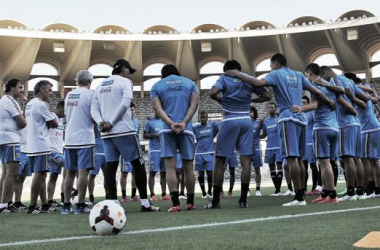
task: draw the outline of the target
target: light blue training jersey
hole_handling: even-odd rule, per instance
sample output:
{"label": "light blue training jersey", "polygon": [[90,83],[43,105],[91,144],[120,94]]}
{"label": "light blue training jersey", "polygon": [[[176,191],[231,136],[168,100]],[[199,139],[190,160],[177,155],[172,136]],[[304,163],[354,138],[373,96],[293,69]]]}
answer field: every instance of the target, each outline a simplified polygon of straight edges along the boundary
{"label": "light blue training jersey", "polygon": [[[320,102],[318,103],[318,107],[314,112],[314,125],[313,129],[315,130],[320,129],[326,129],[333,130],[338,132],[339,130],[336,111],[332,109],[324,102]],[[336,95],[332,92],[330,91],[326,88],[316,84],[313,84],[313,86],[319,89],[326,97],[330,99],[336,103],[336,107],[338,104],[337,105]]]}
{"label": "light blue training jersey", "polygon": [[[380,130],[380,123],[376,117],[374,110],[374,106],[371,99],[366,103],[366,108],[364,109],[357,108],[358,114],[359,112],[359,117],[362,127],[361,129],[362,133],[366,133],[375,131]],[[368,84],[362,84],[367,87],[372,87]],[[363,90],[359,89],[359,90],[364,92]]]}
{"label": "light blue training jersey", "polygon": [[309,112],[305,112],[306,117],[308,122],[306,129],[306,136],[307,144],[313,143],[313,135],[314,117],[314,111],[307,111]]}
{"label": "light blue training jersey", "polygon": [[302,124],[306,126],[308,122],[304,113],[299,114],[291,112],[290,110],[294,105],[301,106],[302,104],[301,97],[302,99],[302,92],[310,87],[311,83],[307,80],[301,72],[295,71],[288,67],[285,67],[272,71],[264,78],[269,86],[272,87],[274,94],[277,106],[280,113],[279,118],[279,122],[287,121],[291,121]]}
{"label": "light blue training jersey", "polygon": [[204,125],[198,124],[193,126],[194,135],[195,135],[197,142],[197,144],[195,152],[197,154],[206,154],[215,153],[214,138],[216,135],[218,131],[218,127],[215,122],[209,122]]}
{"label": "light blue training jersey", "polygon": [[[154,135],[158,135],[162,129],[163,127],[163,121],[159,118],[152,117],[151,119],[146,121],[144,131],[150,134]],[[159,138],[156,137],[149,140],[149,150],[152,151],[160,151],[161,149],[160,138]]]}
{"label": "light blue training jersey", "polygon": [[263,124],[263,131],[266,132],[267,136],[267,141],[266,150],[279,149],[279,141],[278,126],[278,122],[279,118],[277,115],[273,117],[269,117],[271,116],[265,118]]}
{"label": "light blue training jersey", "polygon": [[223,95],[221,98],[221,104],[226,116],[232,115],[235,116],[249,116],[251,100],[252,93],[259,95],[266,90],[263,88],[255,88],[248,84],[235,77],[228,76],[226,75],[222,75],[213,86],[220,90]]}
{"label": "light blue training jersey", "polygon": [[262,127],[259,120],[252,120],[253,128],[253,136],[254,146],[255,150],[261,150],[260,141],[260,134]]}
{"label": "light blue training jersey", "polygon": [[[165,112],[172,121],[176,123],[183,121],[185,117],[190,106],[191,98],[191,94],[198,94],[197,88],[194,82],[187,78],[180,76],[175,75],[171,75],[154,84],[151,90],[151,99],[156,98],[156,97],[160,99],[162,107]],[[186,126],[184,133],[193,134],[192,129],[192,121],[190,120]],[[169,125],[164,122],[162,133],[173,133]]]}

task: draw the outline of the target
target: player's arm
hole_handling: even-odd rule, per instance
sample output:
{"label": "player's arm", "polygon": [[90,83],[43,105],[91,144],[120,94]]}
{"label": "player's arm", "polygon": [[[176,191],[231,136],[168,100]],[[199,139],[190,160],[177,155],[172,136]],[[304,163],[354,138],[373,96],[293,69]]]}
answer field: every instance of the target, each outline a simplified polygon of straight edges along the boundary
{"label": "player's arm", "polygon": [[262,128],[262,133],[260,135],[260,139],[263,139],[267,137],[267,133],[266,128],[264,124],[264,119],[263,119],[261,120],[260,121],[260,125]]}
{"label": "player's arm", "polygon": [[267,83],[265,79],[258,79],[252,76],[246,74],[240,71],[236,70],[229,70],[225,72],[225,75],[234,76],[238,78],[242,81],[247,83],[254,87],[262,87],[267,86]]}
{"label": "player's arm", "polygon": [[356,93],[356,95],[354,95],[350,89],[346,88],[345,91],[346,96],[354,103],[360,108],[363,109],[367,108],[366,107],[366,103],[355,96],[361,94],[365,95],[364,93],[360,92]]}
{"label": "player's arm", "polygon": [[357,85],[354,85],[355,91],[355,97],[357,97],[357,98],[365,103],[371,99],[370,95],[368,93],[358,90],[358,89]]}
{"label": "player's arm", "polygon": [[150,140],[151,139],[157,138],[160,136],[157,134],[151,134],[145,130],[143,132],[143,138],[146,139]]}
{"label": "player's arm", "polygon": [[[313,96],[311,102],[309,104],[300,107],[296,105],[291,108],[290,110],[295,113],[300,113],[314,110],[318,108],[318,100]],[[334,105],[335,107],[335,102]]]}
{"label": "player's arm", "polygon": [[311,85],[307,88],[308,91],[314,95],[317,99],[326,103],[331,109],[335,109],[335,102],[329,98],[324,95],[320,90],[315,87]]}
{"label": "player's arm", "polygon": [[344,100],[342,96],[337,96],[337,100],[338,104],[339,104],[346,109],[347,112],[353,115],[358,116],[358,113],[357,112],[351,104]]}
{"label": "player's arm", "polygon": [[130,107],[132,100],[131,98],[125,96],[124,95],[120,104],[112,117],[109,122],[112,127],[119,122],[125,113]]}
{"label": "player's arm", "polygon": [[222,91],[217,88],[213,86],[209,92],[209,94],[210,98],[211,98],[216,101],[220,104],[221,104],[221,99],[219,95],[219,93]]}
{"label": "player's arm", "polygon": [[257,96],[259,97],[253,98],[252,97],[251,102],[257,103],[261,103],[267,101],[268,101],[272,98],[271,97],[268,91],[266,90],[265,90],[259,95]]}
{"label": "player's arm", "polygon": [[358,88],[363,90],[364,91],[369,93],[372,94],[374,93],[374,90],[370,87],[362,85],[356,85],[357,88],[358,86]]}
{"label": "player's arm", "polygon": [[[93,99],[91,106],[91,115],[94,121],[95,121],[99,126],[102,121],[103,123],[103,119],[100,110],[100,105],[97,97],[95,96]],[[66,108],[65,109],[66,111]]]}
{"label": "player's arm", "polygon": [[20,115],[17,115],[13,117],[15,120],[20,129],[25,128],[27,124],[26,125],[26,120],[23,114],[18,114]]}
{"label": "player's arm", "polygon": [[151,99],[151,104],[156,113],[168,126],[172,127],[174,123],[168,116],[164,110],[163,110],[161,102],[159,98],[158,97],[154,97],[156,98]]}
{"label": "player's arm", "polygon": [[199,101],[199,96],[198,94],[193,92],[190,97],[190,106],[185,117],[183,121],[184,124],[187,124],[194,115],[198,107]]}
{"label": "player's arm", "polygon": [[46,122],[49,129],[50,128],[57,128],[58,126],[58,121],[55,119],[51,120],[50,120]]}
{"label": "player's arm", "polygon": [[371,96],[371,99],[372,103],[377,104],[379,101],[379,97],[376,90],[374,90]]}
{"label": "player's arm", "polygon": [[327,81],[321,78],[320,78],[313,82],[316,84],[324,87],[336,94],[344,94],[344,88],[342,86],[334,85],[336,84],[331,84]]}

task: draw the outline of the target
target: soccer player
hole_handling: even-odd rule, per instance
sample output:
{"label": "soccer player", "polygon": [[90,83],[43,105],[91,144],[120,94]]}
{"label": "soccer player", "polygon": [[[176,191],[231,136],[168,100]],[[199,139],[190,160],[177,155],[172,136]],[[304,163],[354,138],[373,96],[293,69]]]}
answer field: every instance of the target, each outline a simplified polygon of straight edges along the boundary
{"label": "soccer player", "polygon": [[[304,158],[305,174],[305,187],[307,187],[308,175],[308,166],[309,164],[312,171],[312,186],[311,190],[313,190],[308,194],[311,195],[315,195],[320,194],[321,189],[322,187],[321,186],[317,186],[318,180],[320,178],[320,174],[317,166],[314,152],[313,141],[313,137],[314,115],[314,111],[306,111],[305,114],[308,121],[308,123],[306,128],[306,132],[307,150],[306,157]],[[306,106],[306,105],[310,104],[310,100],[308,96],[303,96],[302,99],[302,106]],[[309,78],[307,79],[311,82],[312,82]]]}
{"label": "soccer player", "polygon": [[[208,114],[204,109],[200,113],[200,122],[202,123],[193,126],[194,133],[196,138],[197,142],[195,153],[195,170],[198,171],[198,180],[202,193],[202,198],[212,198],[212,177],[214,161],[214,155],[215,151],[214,142],[214,138],[218,132],[217,126],[215,122],[208,122]],[[205,188],[205,171],[207,175],[208,189],[207,194]]]}
{"label": "soccer player", "polygon": [[194,82],[186,78],[181,76],[177,68],[173,65],[164,65],[161,71],[162,79],[153,85],[151,92],[151,101],[153,108],[159,117],[164,121],[163,128],[160,135],[161,145],[161,155],[165,160],[167,181],[173,206],[167,211],[172,212],[177,212],[181,211],[178,188],[178,180],[176,174],[176,153],[178,148],[182,158],[182,166],[184,173],[185,183],[187,191],[187,199],[186,210],[195,210],[194,201],[194,196],[195,180],[193,168],[194,151],[195,145],[193,137],[192,121],[191,120],[198,106],[199,97],[197,88]]}
{"label": "soccer player", "polygon": [[[336,75],[332,69],[326,66],[322,66],[320,69],[320,75],[325,81],[318,81],[317,83],[333,91],[336,90],[329,85],[344,88],[344,94],[340,92],[335,91],[335,93],[341,93],[342,99],[346,102],[338,101],[337,110],[337,116],[340,134],[339,139],[340,137],[340,154],[345,167],[346,177],[347,194],[338,200],[340,201],[357,200],[357,195],[360,196],[364,195],[364,171],[363,166],[359,158],[361,155],[361,125],[357,115],[357,111],[353,110],[353,112],[347,112],[347,108],[341,105],[348,102],[351,106],[358,105],[362,108],[366,108],[366,103],[369,97],[357,88],[353,82],[353,81],[347,78],[343,75]],[[357,183],[356,195],[355,194],[355,178]],[[365,102],[361,100],[366,100]]]}
{"label": "soccer player", "polygon": [[[132,189],[131,200],[129,201],[133,201],[137,202],[141,200],[136,195],[137,188],[136,190],[135,175],[133,169],[133,167],[130,162],[125,162],[121,157],[119,163],[121,167],[120,184],[122,192],[122,201],[125,202],[129,202],[126,192],[127,179],[128,173],[132,173],[131,178],[131,185]],[[136,111],[136,107],[134,103],[132,101],[130,107],[132,117],[132,121],[137,134],[137,138],[139,137],[140,127],[140,121],[136,118],[134,116]]]}
{"label": "soccer player", "polygon": [[258,112],[256,108],[252,104],[250,107],[250,116],[252,120],[253,128],[253,137],[254,153],[252,157],[252,165],[254,169],[255,173],[256,193],[255,191],[256,196],[262,196],[260,189],[261,185],[261,169],[259,169],[263,166],[262,159],[261,150],[260,139],[260,135],[262,127],[262,125],[259,120],[257,120],[258,116]]}
{"label": "soccer player", "polygon": [[[224,165],[224,169],[223,172],[225,172],[227,168],[228,169],[229,175],[229,188],[227,193],[227,197],[230,198],[234,197],[233,196],[233,190],[235,182],[236,177],[235,176],[236,169],[238,166],[237,152],[234,149],[233,155],[227,158]],[[225,194],[223,190],[223,185],[222,188],[220,195],[221,198],[225,198]],[[248,197],[248,192],[247,195]]]}
{"label": "soccer player", "polygon": [[21,80],[13,78],[9,80],[5,85],[5,95],[0,100],[0,153],[2,161],[2,174],[0,182],[0,213],[9,213],[17,211],[12,203],[12,199],[14,188],[14,186],[18,173],[20,161],[20,141],[21,131],[26,125],[26,121],[18,104],[15,100],[15,98],[22,97],[23,84]]}
{"label": "soccer player", "polygon": [[132,121],[130,106],[133,99],[133,84],[129,77],[137,70],[132,68],[129,62],[123,59],[118,59],[113,66],[112,75],[103,81],[97,88],[95,92],[96,94],[92,104],[91,113],[93,118],[99,126],[101,132],[107,164],[106,171],[106,185],[108,189],[109,198],[119,204],[117,196],[116,174],[118,167],[120,155],[127,162],[131,162],[135,172],[136,181],[136,185],[139,191],[141,199],[141,212],[158,211],[159,207],[152,206],[147,197],[147,180],[145,167],[142,153],[140,147],[137,134]]}
{"label": "soccer player", "polygon": [[[31,170],[34,174],[31,186],[31,193],[30,204],[26,213],[33,214],[47,213],[50,208],[47,200],[46,193],[46,178],[47,174],[50,170],[50,156],[51,152],[49,136],[49,128],[54,128],[58,127],[58,122],[51,111],[47,102],[52,95],[52,84],[46,80],[41,80],[35,85],[34,90],[35,96],[26,106],[25,114],[27,123],[27,147],[28,159]],[[42,207],[37,207],[37,201],[39,194],[41,201]]]}
{"label": "soccer player", "polygon": [[[97,125],[94,126],[95,142],[95,156],[94,169],[90,171],[88,179],[88,180],[89,202],[93,204],[95,203],[94,193],[95,181],[96,176],[99,174],[100,169],[102,170],[103,176],[105,176],[106,168],[106,162],[103,144],[103,142],[100,135],[100,131]],[[105,179],[104,177],[103,184],[106,195],[105,199],[108,199],[108,193],[106,185]]]}
{"label": "soccer player", "polygon": [[166,173],[165,162],[163,158],[161,158],[161,151],[160,136],[159,134],[163,126],[163,122],[153,110],[154,116],[146,121],[143,134],[143,138],[149,140],[149,166],[150,170],[149,175],[149,187],[151,194],[150,201],[156,201],[158,200],[154,192],[155,180],[156,173],[159,171],[160,173],[160,182],[162,193],[161,200],[170,200],[170,197],[166,193]]}
{"label": "soccer player", "polygon": [[56,186],[56,182],[61,172],[62,167],[64,167],[65,159],[63,152],[64,128],[62,119],[64,118],[64,101],[59,101],[56,107],[56,112],[52,114],[58,122],[58,128],[49,128],[49,133],[51,153],[50,158],[50,173],[49,180],[47,186],[48,203],[50,207],[50,211],[55,211],[55,207],[59,204],[53,199]]}
{"label": "soccer player", "polygon": [[[214,171],[214,193],[212,202],[204,207],[207,209],[220,208],[220,193],[222,189],[223,181],[223,175],[224,171],[223,167],[227,158],[232,156],[235,148],[239,151],[242,170],[241,175],[241,195],[239,201],[239,208],[248,208],[246,199],[249,188],[251,169],[251,158],[253,154],[253,126],[249,115],[251,102],[263,102],[270,99],[269,93],[263,88],[255,88],[237,78],[226,75],[222,75],[213,86],[209,93],[210,97],[220,103],[225,114],[218,134],[216,148],[216,155]],[[223,71],[234,70],[240,72],[241,68],[240,63],[235,60],[231,60],[224,63]],[[256,93],[259,97],[252,99],[252,93]],[[222,92],[222,97],[218,94]]]}
{"label": "soccer player", "polygon": [[280,111],[279,120],[280,150],[283,158],[287,159],[289,165],[291,177],[295,190],[295,199],[288,203],[286,203],[282,206],[298,206],[307,204],[304,198],[304,188],[305,170],[302,159],[304,158],[306,149],[306,126],[307,122],[306,117],[303,113],[297,114],[289,111],[294,105],[301,106],[302,90],[306,89],[315,94],[317,98],[328,102],[327,98],[305,78],[301,72],[297,72],[287,67],[287,61],[284,55],[278,53],[273,56],[270,61],[271,72],[264,79],[258,79],[238,71],[231,70],[226,74],[236,76],[243,81],[248,83],[254,87],[262,87],[267,86],[272,87],[276,101]]}
{"label": "soccer player", "polygon": [[[269,164],[270,173],[275,189],[275,193],[270,196],[281,196],[281,188],[283,176],[282,163],[282,157],[280,151],[279,139],[278,130],[278,124],[277,105],[273,102],[268,105],[269,117],[265,118],[262,123],[262,133],[260,137],[262,139],[267,137],[267,142],[266,146],[264,162]],[[288,183],[288,189],[285,193],[286,195],[290,195],[292,191],[292,186],[290,182],[290,186]]]}
{"label": "soccer player", "polygon": [[69,214],[71,210],[70,198],[75,177],[78,173],[77,179],[78,201],[74,214],[79,214],[90,213],[91,209],[85,202],[86,193],[87,189],[89,172],[94,168],[94,149],[95,143],[94,126],[90,111],[95,94],[90,88],[93,78],[92,74],[87,70],[80,70],[76,76],[76,83],[79,87],[73,90],[68,93],[65,99],[66,128],[65,133],[65,163],[66,175],[64,183],[64,205],[61,210],[61,214]]}
{"label": "soccer player", "polygon": [[355,74],[351,73],[345,73],[345,76],[355,82],[356,86],[360,88],[364,86],[370,89],[373,94],[370,100],[366,104],[366,109],[355,109],[359,112],[359,117],[362,126],[361,131],[361,135],[362,151],[361,160],[363,164],[364,170],[364,184],[367,184],[370,177],[372,171],[373,173],[373,177],[375,181],[375,192],[365,197],[366,198],[380,198],[380,165],[379,161],[380,157],[380,150],[379,146],[380,138],[380,124],[375,115],[374,110],[374,103],[378,102],[377,94],[375,90],[372,90],[372,86],[368,84],[361,84],[361,80],[357,78]]}
{"label": "soccer player", "polygon": [[[313,86],[319,89],[330,101],[330,103],[325,103],[312,96],[312,100],[310,104],[305,104],[301,107],[294,107],[291,109],[300,112],[307,112],[315,109],[313,131],[315,153],[321,170],[322,180],[322,192],[320,196],[312,201],[314,203],[338,203],[337,195],[334,183],[334,176],[332,167],[329,160],[334,160],[336,155],[336,146],[338,138],[339,129],[335,109],[336,98],[335,94],[324,87],[314,84]],[[316,63],[311,63],[305,68],[305,73],[309,81],[313,83],[317,82],[320,78],[320,68]]]}

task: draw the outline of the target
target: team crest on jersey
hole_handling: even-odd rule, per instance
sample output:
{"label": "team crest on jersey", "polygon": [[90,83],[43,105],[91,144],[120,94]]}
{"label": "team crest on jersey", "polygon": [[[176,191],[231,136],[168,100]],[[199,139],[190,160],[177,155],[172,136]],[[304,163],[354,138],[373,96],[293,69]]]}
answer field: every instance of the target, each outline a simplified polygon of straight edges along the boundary
{"label": "team crest on jersey", "polygon": [[278,118],[275,118],[275,122],[278,123]]}
{"label": "team crest on jersey", "polygon": [[61,159],[61,158],[57,157],[59,158],[56,159],[59,164],[62,160]]}
{"label": "team crest on jersey", "polygon": [[254,128],[257,128],[258,126],[258,124],[254,124]]}
{"label": "team crest on jersey", "polygon": [[308,119],[310,115],[308,114],[306,114],[306,116]]}
{"label": "team crest on jersey", "polygon": [[20,158],[20,153],[16,153],[15,157],[16,155],[16,158]]}

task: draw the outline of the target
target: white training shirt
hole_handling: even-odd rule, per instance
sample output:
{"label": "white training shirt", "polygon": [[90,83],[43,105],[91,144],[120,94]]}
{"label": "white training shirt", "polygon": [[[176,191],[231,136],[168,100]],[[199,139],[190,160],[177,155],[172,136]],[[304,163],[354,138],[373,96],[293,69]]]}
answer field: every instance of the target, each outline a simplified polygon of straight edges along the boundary
{"label": "white training shirt", "polygon": [[50,128],[49,131],[50,143],[50,147],[52,152],[59,152],[57,153],[63,154],[63,148],[64,130],[64,126],[62,120],[63,119],[58,118],[58,117],[54,112],[53,114],[58,122],[58,127],[56,128]]}
{"label": "white training shirt", "polygon": [[[112,75],[106,79],[99,85],[95,91],[96,95],[93,102],[92,113],[94,118],[97,123],[99,122],[94,114],[95,113],[101,116],[101,120],[109,122],[114,115],[119,106],[122,102],[124,98],[129,98],[133,101],[133,86],[132,82],[128,79],[117,75]],[[125,113],[121,118],[110,130],[105,133],[101,133],[102,139],[107,138],[123,136],[136,133],[132,119],[130,108],[129,107]]]}
{"label": "white training shirt", "polygon": [[95,95],[94,91],[84,87],[80,87],[76,89],[69,92],[65,99],[66,129],[65,130],[65,148],[84,148],[93,147],[95,143],[94,124],[91,115],[91,106],[93,99]]}
{"label": "white training shirt", "polygon": [[20,134],[21,132],[20,141],[20,145],[21,153],[22,153],[26,154],[27,152],[27,127],[23,127],[25,128],[21,129]]}
{"label": "white training shirt", "polygon": [[50,110],[49,105],[45,102],[38,98],[34,98],[27,104],[25,113],[27,124],[27,150],[28,156],[33,156],[49,154],[51,153],[50,146],[49,134],[48,130],[47,123],[49,121],[55,120],[55,118]]}
{"label": "white training shirt", "polygon": [[9,95],[4,95],[0,100],[0,145],[12,145],[20,143],[20,128],[14,118],[15,116],[22,115],[22,112],[17,102]]}

